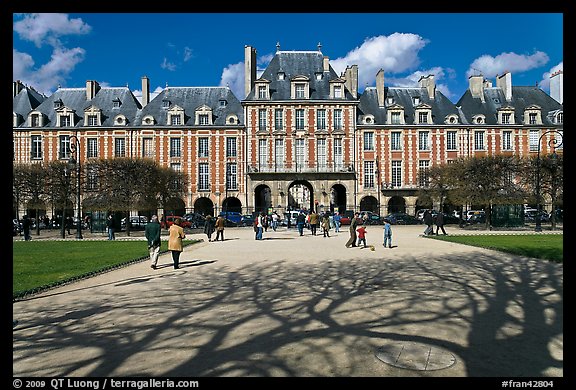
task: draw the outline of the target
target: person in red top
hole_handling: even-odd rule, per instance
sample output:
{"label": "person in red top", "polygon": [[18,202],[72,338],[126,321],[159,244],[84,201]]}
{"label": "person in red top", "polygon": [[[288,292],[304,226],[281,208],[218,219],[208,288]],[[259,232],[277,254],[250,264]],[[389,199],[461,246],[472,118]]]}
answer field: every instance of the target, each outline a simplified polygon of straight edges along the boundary
{"label": "person in red top", "polygon": [[362,247],[366,248],[367,247],[366,238],[366,233],[367,233],[366,229],[363,224],[362,226],[361,226],[357,229],[358,235],[358,242],[357,244],[359,247],[362,242],[365,245]]}

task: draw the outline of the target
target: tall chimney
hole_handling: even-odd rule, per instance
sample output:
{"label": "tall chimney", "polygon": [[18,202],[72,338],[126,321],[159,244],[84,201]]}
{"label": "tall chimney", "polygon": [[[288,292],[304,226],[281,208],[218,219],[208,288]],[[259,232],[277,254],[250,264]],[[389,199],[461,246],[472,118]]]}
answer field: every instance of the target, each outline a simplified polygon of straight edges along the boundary
{"label": "tall chimney", "polygon": [[381,69],[377,72],[376,77],[376,86],[378,102],[379,107],[384,107],[384,103],[385,99],[384,92],[385,91],[384,86],[384,73],[383,69]]}
{"label": "tall chimney", "polygon": [[550,75],[550,96],[554,99],[561,104],[563,104],[563,70],[560,70]]}
{"label": "tall chimney", "polygon": [[89,100],[93,99],[100,88],[99,84],[97,81],[91,80],[87,80],[86,85],[86,96],[87,100]]}
{"label": "tall chimney", "polygon": [[19,80],[17,80],[13,82],[13,97],[15,97],[24,87],[23,83]]}
{"label": "tall chimney", "polygon": [[506,71],[503,75],[499,76],[497,76],[496,81],[496,87],[501,88],[504,94],[507,101],[511,101],[512,99],[512,86],[511,73]]}
{"label": "tall chimney", "polygon": [[245,69],[245,98],[254,87],[255,82],[256,78],[256,53],[257,55],[256,49],[249,45],[245,45],[245,61],[244,65]]}
{"label": "tall chimney", "polygon": [[434,75],[429,74],[431,75],[426,76],[422,76],[419,80],[419,86],[422,88],[426,88],[427,90],[428,95],[431,100],[433,100],[435,95],[435,84]]}
{"label": "tall chimney", "polygon": [[144,107],[149,103],[150,99],[150,84],[149,79],[147,76],[143,76],[141,80],[142,82],[142,107]]}
{"label": "tall chimney", "polygon": [[484,77],[481,75],[474,75],[469,77],[469,89],[473,98],[480,98],[482,103],[486,102],[485,101],[484,96],[483,90],[484,92]]}
{"label": "tall chimney", "polygon": [[329,58],[328,56],[324,56],[323,59],[323,71],[325,72],[329,72]]}
{"label": "tall chimney", "polygon": [[353,97],[356,99],[358,95],[358,65],[352,65],[351,67],[347,67],[346,72],[346,84]]}

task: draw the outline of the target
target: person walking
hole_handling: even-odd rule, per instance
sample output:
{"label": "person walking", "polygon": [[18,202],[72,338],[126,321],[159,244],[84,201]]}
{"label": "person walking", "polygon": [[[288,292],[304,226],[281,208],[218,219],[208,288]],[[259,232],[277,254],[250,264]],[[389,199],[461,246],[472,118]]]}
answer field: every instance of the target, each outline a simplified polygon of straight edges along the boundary
{"label": "person walking", "polygon": [[173,261],[173,265],[174,269],[179,269],[179,263],[180,255],[183,250],[183,245],[182,240],[186,237],[183,228],[179,225],[181,225],[181,218],[175,218],[172,224],[169,229],[168,234],[169,232],[168,248],[171,252]]}
{"label": "person walking", "polygon": [[304,226],[306,219],[306,217],[302,211],[300,211],[296,219],[296,222],[300,237],[301,236],[303,236],[303,232]]}
{"label": "person walking", "polygon": [[207,236],[209,242],[211,242],[211,238],[213,233],[214,233],[215,227],[215,222],[211,215],[209,214],[205,216],[204,232]]}
{"label": "person walking", "polygon": [[392,231],[390,221],[386,218],[384,221],[384,229],[383,246],[386,247],[388,243],[388,248],[392,248]]}
{"label": "person walking", "polygon": [[309,220],[311,232],[313,236],[316,236],[317,234],[317,229],[319,217],[317,213],[313,210],[311,210],[310,213],[310,218]]}
{"label": "person walking", "polygon": [[352,247],[356,247],[357,232],[356,231],[358,224],[358,213],[355,213],[353,218],[351,220],[349,229],[350,237],[348,241],[347,241],[345,245],[347,248]]}
{"label": "person walking", "polygon": [[436,226],[436,235],[438,235],[439,228],[440,229],[441,229],[443,233],[443,235],[447,235],[447,234],[444,228],[444,216],[442,212],[439,212],[436,217],[436,222],[435,220]]}
{"label": "person walking", "polygon": [[25,242],[31,240],[30,230],[31,228],[31,221],[28,215],[24,215],[23,218],[22,224]]}
{"label": "person walking", "polygon": [[341,221],[341,217],[339,213],[340,212],[335,212],[333,217],[335,232],[340,232]]}
{"label": "person walking", "polygon": [[366,235],[367,231],[363,223],[358,229],[357,227],[358,237],[358,241],[357,245],[360,246],[363,242],[363,247],[366,248],[367,246],[366,239]]}
{"label": "person walking", "polygon": [[106,222],[106,226],[108,234],[108,240],[115,240],[115,222],[112,214],[110,214],[107,219]]}
{"label": "person walking", "polygon": [[263,238],[264,225],[266,216],[265,216],[264,212],[262,212],[258,214],[256,218],[257,222],[256,240],[262,240]]}
{"label": "person walking", "polygon": [[423,216],[423,218],[424,222],[427,226],[424,232],[424,235],[429,235],[433,234],[433,217],[431,212],[429,211],[431,210],[426,210]]}
{"label": "person walking", "polygon": [[216,232],[216,237],[215,241],[218,241],[218,238],[221,237],[221,241],[224,241],[224,237],[225,221],[224,217],[221,214],[217,219],[215,224]]}
{"label": "person walking", "polygon": [[277,213],[274,211],[272,215],[272,225],[273,231],[276,231],[278,226],[279,217]]}
{"label": "person walking", "polygon": [[322,218],[321,226],[323,230],[323,237],[330,237],[329,233],[330,227],[330,216],[327,214],[329,213],[325,213]]}
{"label": "person walking", "polygon": [[150,266],[153,270],[157,268],[157,263],[161,245],[161,228],[158,219],[158,215],[152,215],[150,222],[145,225],[145,236],[147,240],[151,263]]}

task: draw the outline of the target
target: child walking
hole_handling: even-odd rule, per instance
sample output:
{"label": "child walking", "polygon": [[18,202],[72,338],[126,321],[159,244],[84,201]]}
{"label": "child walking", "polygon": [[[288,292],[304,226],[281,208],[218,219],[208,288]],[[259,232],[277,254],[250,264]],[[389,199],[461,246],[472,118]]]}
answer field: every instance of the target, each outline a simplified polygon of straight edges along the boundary
{"label": "child walking", "polygon": [[392,249],[392,231],[390,223],[386,218],[384,221],[384,231],[383,246],[386,247],[388,242],[388,247]]}
{"label": "child walking", "polygon": [[361,226],[357,229],[358,235],[358,242],[357,244],[359,247],[362,242],[363,244],[363,248],[365,248],[367,247],[366,238],[366,233],[367,233],[366,229],[363,224],[362,226]]}

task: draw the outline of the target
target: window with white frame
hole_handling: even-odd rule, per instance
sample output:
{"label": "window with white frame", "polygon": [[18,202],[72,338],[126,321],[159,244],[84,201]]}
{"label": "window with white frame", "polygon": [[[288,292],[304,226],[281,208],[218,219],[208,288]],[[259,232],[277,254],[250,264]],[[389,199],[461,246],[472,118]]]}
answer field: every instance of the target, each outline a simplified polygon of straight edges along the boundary
{"label": "window with white frame", "polygon": [[35,160],[42,159],[42,140],[40,135],[32,135],[31,138],[31,159]]}
{"label": "window with white frame", "polygon": [[477,150],[485,150],[485,132],[483,131],[475,131],[474,134],[474,149]]}
{"label": "window with white frame", "polygon": [[284,110],[280,108],[276,108],[278,109],[275,109],[275,130],[278,131],[284,130],[283,111]]}
{"label": "window with white frame", "polygon": [[305,126],[304,127],[305,121],[304,119],[305,115],[305,110],[303,109],[296,109],[296,130],[304,130]]}
{"label": "window with white frame", "polygon": [[367,189],[371,189],[375,187],[375,176],[374,165],[374,161],[364,161],[364,188]]}
{"label": "window with white frame", "polygon": [[263,138],[259,138],[258,151],[258,165],[260,168],[262,171],[262,167],[266,167],[268,162],[268,146],[267,139]]}
{"label": "window with white frame", "polygon": [[401,124],[401,112],[399,111],[392,111],[390,112],[391,118],[391,124],[396,125]]}
{"label": "window with white frame", "polygon": [[154,158],[155,153],[154,148],[153,138],[151,137],[146,137],[142,139],[142,157],[145,158]]}
{"label": "window with white frame", "polygon": [[90,126],[98,126],[99,124],[99,119],[97,114],[91,114],[87,115],[87,117],[88,122],[87,125]]}
{"label": "window with white frame", "polygon": [[563,112],[559,112],[556,116],[556,123],[559,124],[563,124]]}
{"label": "window with white frame", "polygon": [[227,163],[226,166],[226,188],[229,190],[236,190],[238,189],[237,180],[237,164],[235,163]]}
{"label": "window with white frame", "polygon": [[391,170],[392,178],[392,186],[395,187],[401,187],[402,183],[402,161],[397,160],[393,160],[391,164],[392,164]]}
{"label": "window with white frame", "polygon": [[455,131],[447,131],[446,136],[446,144],[447,150],[456,150],[457,148],[457,132]]}
{"label": "window with white frame", "polygon": [[418,149],[422,151],[430,150],[429,133],[428,131],[422,131],[418,132],[418,134],[419,138],[418,139]]}
{"label": "window with white frame", "polygon": [[426,111],[420,111],[418,114],[418,120],[420,124],[428,124],[429,122],[429,113]]}
{"label": "window with white frame", "polygon": [[342,139],[340,138],[336,138],[333,140],[333,144],[334,166],[335,170],[342,170],[343,168],[343,152]]}
{"label": "window with white frame", "polygon": [[200,137],[198,140],[198,157],[202,158],[206,158],[209,157],[209,141],[208,137]]}
{"label": "window with white frame", "polygon": [[321,139],[317,139],[317,164],[318,168],[322,171],[326,168],[327,164],[327,160],[326,139],[324,138],[319,138]]}
{"label": "window with white frame", "polygon": [[170,140],[170,157],[181,157],[181,138],[179,137],[171,137]]}
{"label": "window with white frame", "polygon": [[275,157],[274,161],[276,168],[284,168],[285,151],[284,140],[280,138],[276,138],[278,139],[275,139]]}
{"label": "window with white frame", "polygon": [[298,99],[303,99],[306,97],[305,90],[305,84],[303,83],[296,83],[295,86],[295,98]]}
{"label": "window with white frame", "polygon": [[537,119],[537,113],[529,113],[529,123],[530,125],[534,125],[538,124]]}
{"label": "window with white frame", "polygon": [[59,114],[59,119],[60,127],[69,127],[73,124],[70,123],[72,123],[70,115],[66,114],[61,114],[60,116]]}
{"label": "window with white frame", "polygon": [[209,115],[207,114],[199,114],[198,117],[199,125],[209,125],[210,123],[209,119]]}
{"label": "window with white frame", "polygon": [[502,134],[502,149],[505,150],[512,150],[512,131],[503,131]]}
{"label": "window with white frame", "polygon": [[[169,189],[176,190],[180,189],[182,185],[182,184],[181,180],[176,177],[174,177],[171,181],[169,185]],[[175,172],[181,172],[181,163],[176,163],[172,162],[174,163],[170,163],[170,168]]]}
{"label": "window with white frame", "polygon": [[507,112],[505,112],[501,114],[501,124],[511,124],[511,118],[512,114]]}
{"label": "window with white frame", "polygon": [[260,131],[266,131],[267,126],[267,122],[266,118],[267,110],[265,109],[259,109],[258,112],[258,124],[259,122],[258,129]]}
{"label": "window with white frame", "polygon": [[209,183],[209,167],[208,163],[198,163],[198,191],[209,191],[210,188]]}
{"label": "window with white frame", "polygon": [[428,187],[430,182],[429,175],[429,164],[430,164],[429,160],[419,160],[418,182],[419,187]]}
{"label": "window with white frame", "polygon": [[235,157],[237,157],[237,141],[236,137],[226,137],[226,157],[230,158]]}
{"label": "window with white frame", "polygon": [[114,156],[117,157],[125,157],[126,155],[126,145],[125,138],[115,138],[114,141]]}
{"label": "window with white frame", "polygon": [[342,109],[334,109],[334,126],[333,124],[334,130],[342,130],[343,128],[343,124]]}
{"label": "window with white frame", "polygon": [[529,150],[532,152],[537,152],[539,148],[539,139],[540,135],[539,130],[530,130],[529,133]]}
{"label": "window with white frame", "polygon": [[363,135],[364,142],[363,145],[363,150],[366,151],[373,151],[374,149],[374,133],[372,132],[364,132]]}
{"label": "window with white frame", "polygon": [[41,126],[40,119],[40,114],[31,114],[30,119],[30,123],[31,127],[39,127]]}
{"label": "window with white frame", "polygon": [[343,96],[342,90],[342,86],[340,85],[334,85],[334,98],[342,98]]}
{"label": "window with white frame", "polygon": [[305,140],[301,138],[297,138],[295,141],[295,146],[296,168],[298,171],[302,171],[305,167],[304,168],[305,160]]}
{"label": "window with white frame", "polygon": [[401,132],[397,131],[395,131],[390,133],[390,140],[391,150],[400,150],[402,149],[401,144]]}
{"label": "window with white frame", "polygon": [[87,139],[87,158],[97,158],[98,156],[98,139],[96,138],[92,138],[92,137]]}
{"label": "window with white frame", "polygon": [[66,135],[63,135],[59,136],[59,158],[62,159],[69,159],[70,157],[70,136]]}
{"label": "window with white frame", "polygon": [[262,85],[258,86],[258,98],[261,99],[266,99],[267,97],[267,89],[265,85]]}
{"label": "window with white frame", "polygon": [[416,106],[420,104],[420,97],[416,96],[417,97],[413,97],[413,105]]}
{"label": "window with white frame", "polygon": [[317,130],[326,130],[326,109],[317,109],[317,122],[316,124]]}

